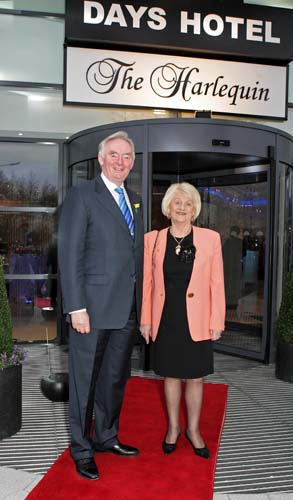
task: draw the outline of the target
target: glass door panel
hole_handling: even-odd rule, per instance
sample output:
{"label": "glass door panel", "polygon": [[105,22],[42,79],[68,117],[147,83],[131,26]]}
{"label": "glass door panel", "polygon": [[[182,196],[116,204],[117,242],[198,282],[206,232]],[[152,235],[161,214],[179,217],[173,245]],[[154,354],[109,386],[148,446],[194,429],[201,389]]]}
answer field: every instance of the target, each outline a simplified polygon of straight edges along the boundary
{"label": "glass door panel", "polygon": [[2,247],[0,251],[3,260],[8,296],[13,318],[13,339],[20,341],[46,341],[47,333],[50,341],[56,337],[57,273],[57,249],[56,226],[56,213],[21,212],[0,212],[0,223]]}
{"label": "glass door panel", "polygon": [[20,341],[45,341],[48,334],[49,341],[56,338],[57,332],[57,217],[58,195],[58,165],[59,145],[53,142],[10,142],[0,141],[0,256],[3,260],[8,296],[12,314],[13,326],[13,339]]}
{"label": "glass door panel", "polygon": [[260,353],[262,348],[262,335],[265,310],[264,306],[265,256],[266,255],[268,202],[267,181],[267,172],[264,171],[255,175],[245,175],[245,173],[231,176],[227,175],[204,178],[192,181],[200,191],[202,200],[202,211],[196,223],[199,226],[217,230],[221,234],[223,255],[226,299],[226,329],[219,343],[225,345]]}

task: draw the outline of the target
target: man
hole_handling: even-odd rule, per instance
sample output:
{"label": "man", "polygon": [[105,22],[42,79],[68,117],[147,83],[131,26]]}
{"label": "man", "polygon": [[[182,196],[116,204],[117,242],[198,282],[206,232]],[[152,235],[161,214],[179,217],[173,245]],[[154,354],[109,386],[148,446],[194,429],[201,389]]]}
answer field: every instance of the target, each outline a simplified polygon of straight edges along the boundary
{"label": "man", "polygon": [[[135,330],[141,307],[143,256],[143,226],[141,212],[141,199],[134,193],[125,189],[124,182],[133,166],[135,154],[133,142],[125,132],[118,132],[103,140],[99,146],[98,159],[102,172],[96,179],[71,189],[68,193],[63,206],[59,228],[59,261],[64,311],[71,319],[69,338],[69,407],[71,434],[71,454],[75,462],[77,473],[88,479],[99,479],[99,474],[93,457],[94,451],[114,453],[121,456],[133,456],[139,453],[138,449],[121,443],[118,438],[119,417],[126,383],[130,373],[130,361]],[[93,410],[95,417],[92,435],[91,431]]]}

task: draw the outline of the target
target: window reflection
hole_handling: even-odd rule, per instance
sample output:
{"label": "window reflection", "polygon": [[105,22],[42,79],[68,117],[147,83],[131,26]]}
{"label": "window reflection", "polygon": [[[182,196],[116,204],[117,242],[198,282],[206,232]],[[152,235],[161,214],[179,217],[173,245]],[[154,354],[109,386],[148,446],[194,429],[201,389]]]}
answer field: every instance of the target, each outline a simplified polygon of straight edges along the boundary
{"label": "window reflection", "polygon": [[142,154],[138,153],[137,153],[135,157],[135,162],[133,168],[130,172],[128,178],[127,176],[126,183],[127,187],[137,194],[141,195],[142,185]]}
{"label": "window reflection", "polygon": [[0,142],[0,253],[3,259],[9,302],[11,307],[13,326],[13,339],[20,341],[42,341],[56,337],[57,281],[57,215],[58,193],[58,146],[54,143],[42,143]]}
{"label": "window reflection", "polygon": [[56,237],[57,214],[35,213],[0,212],[0,252],[4,257],[4,270],[6,274],[46,274],[48,271],[48,265],[47,261],[49,252],[49,249]]}
{"label": "window reflection", "polygon": [[56,232],[57,214],[37,213],[2,213],[0,215],[1,247],[4,264],[4,271],[7,278],[7,290],[13,318],[13,337],[18,340],[24,341],[45,340],[46,327],[50,338],[56,338],[57,275],[57,243]]}
{"label": "window reflection", "polygon": [[[48,280],[40,279],[32,279],[28,280],[16,279],[6,281],[9,303],[11,308],[13,323],[13,339],[19,341],[46,341],[47,334],[49,340],[56,338],[57,331],[56,322],[56,309],[52,307],[50,297],[48,297]],[[56,286],[57,290],[57,281],[54,279]]]}
{"label": "window reflection", "polygon": [[58,149],[56,144],[52,143],[50,146],[41,144],[1,143],[0,146],[1,157],[0,166],[0,207],[40,206],[45,207],[53,207],[58,205]]}
{"label": "window reflection", "polygon": [[91,158],[93,159],[86,160],[75,164],[69,169],[70,181],[70,186],[76,186],[86,181],[94,178],[100,171],[100,169],[97,158]]}
{"label": "window reflection", "polygon": [[[267,185],[265,181],[246,185],[244,176],[242,182],[236,185],[221,186],[221,178],[214,179],[220,183],[212,187],[199,187],[202,200],[202,211],[197,221],[197,225],[214,229],[221,233],[223,251],[226,303],[226,330],[220,343],[259,352],[261,348],[262,328],[264,317],[264,284],[267,202]],[[266,182],[266,172],[262,176]]]}

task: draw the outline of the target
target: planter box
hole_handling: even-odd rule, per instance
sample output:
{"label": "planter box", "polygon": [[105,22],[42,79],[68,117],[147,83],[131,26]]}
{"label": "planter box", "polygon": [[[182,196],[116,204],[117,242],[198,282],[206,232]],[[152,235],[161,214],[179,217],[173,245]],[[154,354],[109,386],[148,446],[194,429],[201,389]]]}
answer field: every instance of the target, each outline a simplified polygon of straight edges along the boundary
{"label": "planter box", "polygon": [[20,430],[22,421],[22,365],[17,366],[13,366],[0,370],[0,399],[1,403],[0,408],[0,439],[3,439],[14,434]]}
{"label": "planter box", "polygon": [[276,370],[275,374],[278,379],[288,382],[293,382],[293,343],[278,342],[276,352]]}

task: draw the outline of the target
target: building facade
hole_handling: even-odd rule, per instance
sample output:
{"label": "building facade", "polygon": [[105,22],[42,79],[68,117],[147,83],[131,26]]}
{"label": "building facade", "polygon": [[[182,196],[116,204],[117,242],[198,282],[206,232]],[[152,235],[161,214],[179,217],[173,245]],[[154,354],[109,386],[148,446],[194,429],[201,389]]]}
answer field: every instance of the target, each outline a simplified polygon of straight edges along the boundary
{"label": "building facade", "polygon": [[[176,179],[188,180],[198,187],[202,195],[203,209],[198,224],[218,230],[222,237],[225,268],[227,303],[227,330],[218,348],[223,351],[268,362],[274,359],[274,327],[281,299],[283,275],[292,263],[293,63],[289,64],[285,117],[281,118],[222,114],[213,111],[211,118],[196,117],[195,110],[169,108],[118,106],[75,103],[64,103],[64,70],[65,4],[61,1],[20,1],[0,2],[0,103],[0,247],[3,258],[14,324],[14,337],[19,341],[43,341],[56,338],[66,342],[65,326],[61,319],[60,300],[58,289],[58,265],[56,260],[58,211],[68,187],[94,176],[97,172],[96,151],[98,141],[109,132],[125,128],[135,140],[138,158],[129,183],[144,197],[146,230],[163,226],[159,208],[164,189]],[[289,3],[274,2],[276,7],[291,7]],[[138,358],[142,348],[137,345]]]}

